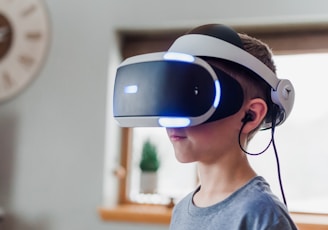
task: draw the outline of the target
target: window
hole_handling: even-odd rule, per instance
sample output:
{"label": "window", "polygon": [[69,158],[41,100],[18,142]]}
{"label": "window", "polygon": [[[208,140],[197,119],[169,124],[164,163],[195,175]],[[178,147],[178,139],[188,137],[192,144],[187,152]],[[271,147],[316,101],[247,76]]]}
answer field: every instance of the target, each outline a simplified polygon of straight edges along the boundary
{"label": "window", "polygon": [[[296,91],[296,98],[293,110],[286,123],[276,129],[275,138],[280,160],[281,169],[287,201],[291,211],[302,212],[328,213],[328,183],[322,183],[324,178],[328,177],[328,169],[325,165],[328,160],[328,151],[325,145],[325,132],[328,128],[328,105],[325,101],[327,97],[326,92],[325,78],[328,74],[328,70],[325,64],[328,59],[328,53],[313,54],[275,55],[275,61],[278,67],[278,77],[291,79]],[[133,136],[131,154],[131,161],[128,199],[134,202],[143,203],[157,203],[164,204],[168,203],[171,196],[178,199],[192,190],[196,184],[196,170],[194,164],[181,164],[176,161],[172,147],[163,128],[132,128]],[[139,194],[139,185],[140,171],[138,165],[141,154],[142,143],[148,139],[152,140],[159,150],[159,154],[162,161],[162,168],[159,173],[159,179],[158,194],[152,195]],[[276,166],[273,150],[271,148],[260,156],[249,156],[251,163],[257,172],[269,181],[276,195],[280,195]],[[270,131],[260,131],[250,144],[249,152],[258,152],[265,148],[270,139]]]}
{"label": "window", "polygon": [[[280,159],[281,169],[289,210],[297,212],[328,213],[328,183],[325,182],[328,175],[328,150],[326,144],[326,133],[328,129],[328,103],[326,102],[327,94],[327,82],[328,70],[326,66],[328,59],[328,53],[313,53],[311,54],[285,55],[279,55],[275,57],[276,64],[278,68],[278,77],[290,79],[294,86],[296,94],[294,107],[292,112],[286,123],[276,129],[276,143]],[[271,186],[277,195],[281,194],[277,177],[275,160],[273,151],[270,149],[261,156],[251,157],[251,161],[254,167],[260,175],[264,175],[270,182]],[[250,147],[251,151],[257,152],[259,147],[264,148],[265,143],[268,143],[270,133],[266,131],[262,131],[256,136]]]}

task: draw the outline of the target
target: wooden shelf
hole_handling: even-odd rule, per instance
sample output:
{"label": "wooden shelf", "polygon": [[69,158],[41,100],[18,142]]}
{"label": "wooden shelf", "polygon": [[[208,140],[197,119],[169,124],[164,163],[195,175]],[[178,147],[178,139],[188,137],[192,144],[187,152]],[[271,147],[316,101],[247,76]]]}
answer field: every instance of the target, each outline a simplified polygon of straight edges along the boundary
{"label": "wooden shelf", "polygon": [[102,220],[109,221],[114,221],[135,222],[144,223],[169,224],[170,222],[172,209],[165,206],[159,205],[151,205],[129,204],[125,204],[123,205],[119,205],[114,208],[100,208],[99,212]]}
{"label": "wooden shelf", "polygon": [[291,213],[291,216],[297,225],[299,229],[300,230],[328,230],[328,215],[324,214],[301,213],[300,213]]}

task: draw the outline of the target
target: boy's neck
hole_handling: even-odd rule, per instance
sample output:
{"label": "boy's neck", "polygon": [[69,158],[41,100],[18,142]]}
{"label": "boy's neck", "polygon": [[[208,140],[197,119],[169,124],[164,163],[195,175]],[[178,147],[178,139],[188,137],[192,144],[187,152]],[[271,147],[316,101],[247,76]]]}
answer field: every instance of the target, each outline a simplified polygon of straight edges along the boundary
{"label": "boy's neck", "polygon": [[206,207],[222,201],[228,197],[244,185],[250,180],[256,176],[256,174],[249,164],[246,156],[232,161],[230,160],[215,162],[211,164],[205,164],[201,162],[198,162],[198,166],[200,183],[201,187],[199,191],[195,194],[193,200],[195,205],[201,207]]}

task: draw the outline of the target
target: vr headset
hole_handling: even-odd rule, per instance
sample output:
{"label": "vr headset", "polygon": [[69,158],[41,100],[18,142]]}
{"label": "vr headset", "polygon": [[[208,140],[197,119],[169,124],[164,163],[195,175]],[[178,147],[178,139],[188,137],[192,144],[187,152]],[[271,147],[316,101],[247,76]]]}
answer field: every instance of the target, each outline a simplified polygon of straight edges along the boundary
{"label": "vr headset", "polygon": [[271,101],[278,109],[278,113],[274,121],[269,115],[262,125],[262,129],[271,128],[273,121],[277,126],[284,122],[292,110],[294,99],[294,88],[290,81],[285,79],[278,79],[274,73],[262,62],[244,50],[242,43],[237,33],[229,27],[221,25],[210,25],[194,33],[184,35],[178,38],[171,46],[167,52],[150,53],[131,57],[123,61],[117,69],[114,87],[113,104],[113,115],[121,127],[182,127],[193,126],[227,117],[239,111],[244,99],[242,87],[236,80],[219,69],[205,61],[204,57],[223,59],[240,65],[252,71],[267,83],[271,88]]}

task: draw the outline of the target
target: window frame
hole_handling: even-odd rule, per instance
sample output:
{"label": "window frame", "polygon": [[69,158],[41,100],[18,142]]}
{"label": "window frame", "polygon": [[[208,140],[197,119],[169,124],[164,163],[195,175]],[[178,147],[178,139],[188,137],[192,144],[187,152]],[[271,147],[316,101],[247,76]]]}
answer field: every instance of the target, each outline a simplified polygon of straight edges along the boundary
{"label": "window frame", "polygon": [[[268,44],[275,54],[291,54],[315,52],[317,53],[324,52],[328,52],[328,24],[310,24],[306,25],[282,25],[260,26],[235,26],[234,28],[239,32],[248,34],[257,38]],[[113,209],[104,208],[100,208],[100,214],[103,220],[130,221],[135,222],[168,224],[170,220],[171,210],[172,206],[168,207],[164,205],[145,205],[135,203],[129,200],[128,195],[129,188],[128,183],[128,177],[126,176],[119,179],[118,207]],[[155,31],[143,30],[144,31],[130,30],[118,31],[121,44],[120,48],[123,59],[135,55],[139,54],[166,50],[174,39],[184,33],[189,28],[181,28],[174,30]],[[314,229],[328,229],[328,215],[324,214],[302,213],[293,213],[291,214],[298,226],[301,230]],[[132,146],[132,128],[121,128],[121,141],[120,166],[127,172],[131,166],[130,164],[131,160],[130,154]]]}

